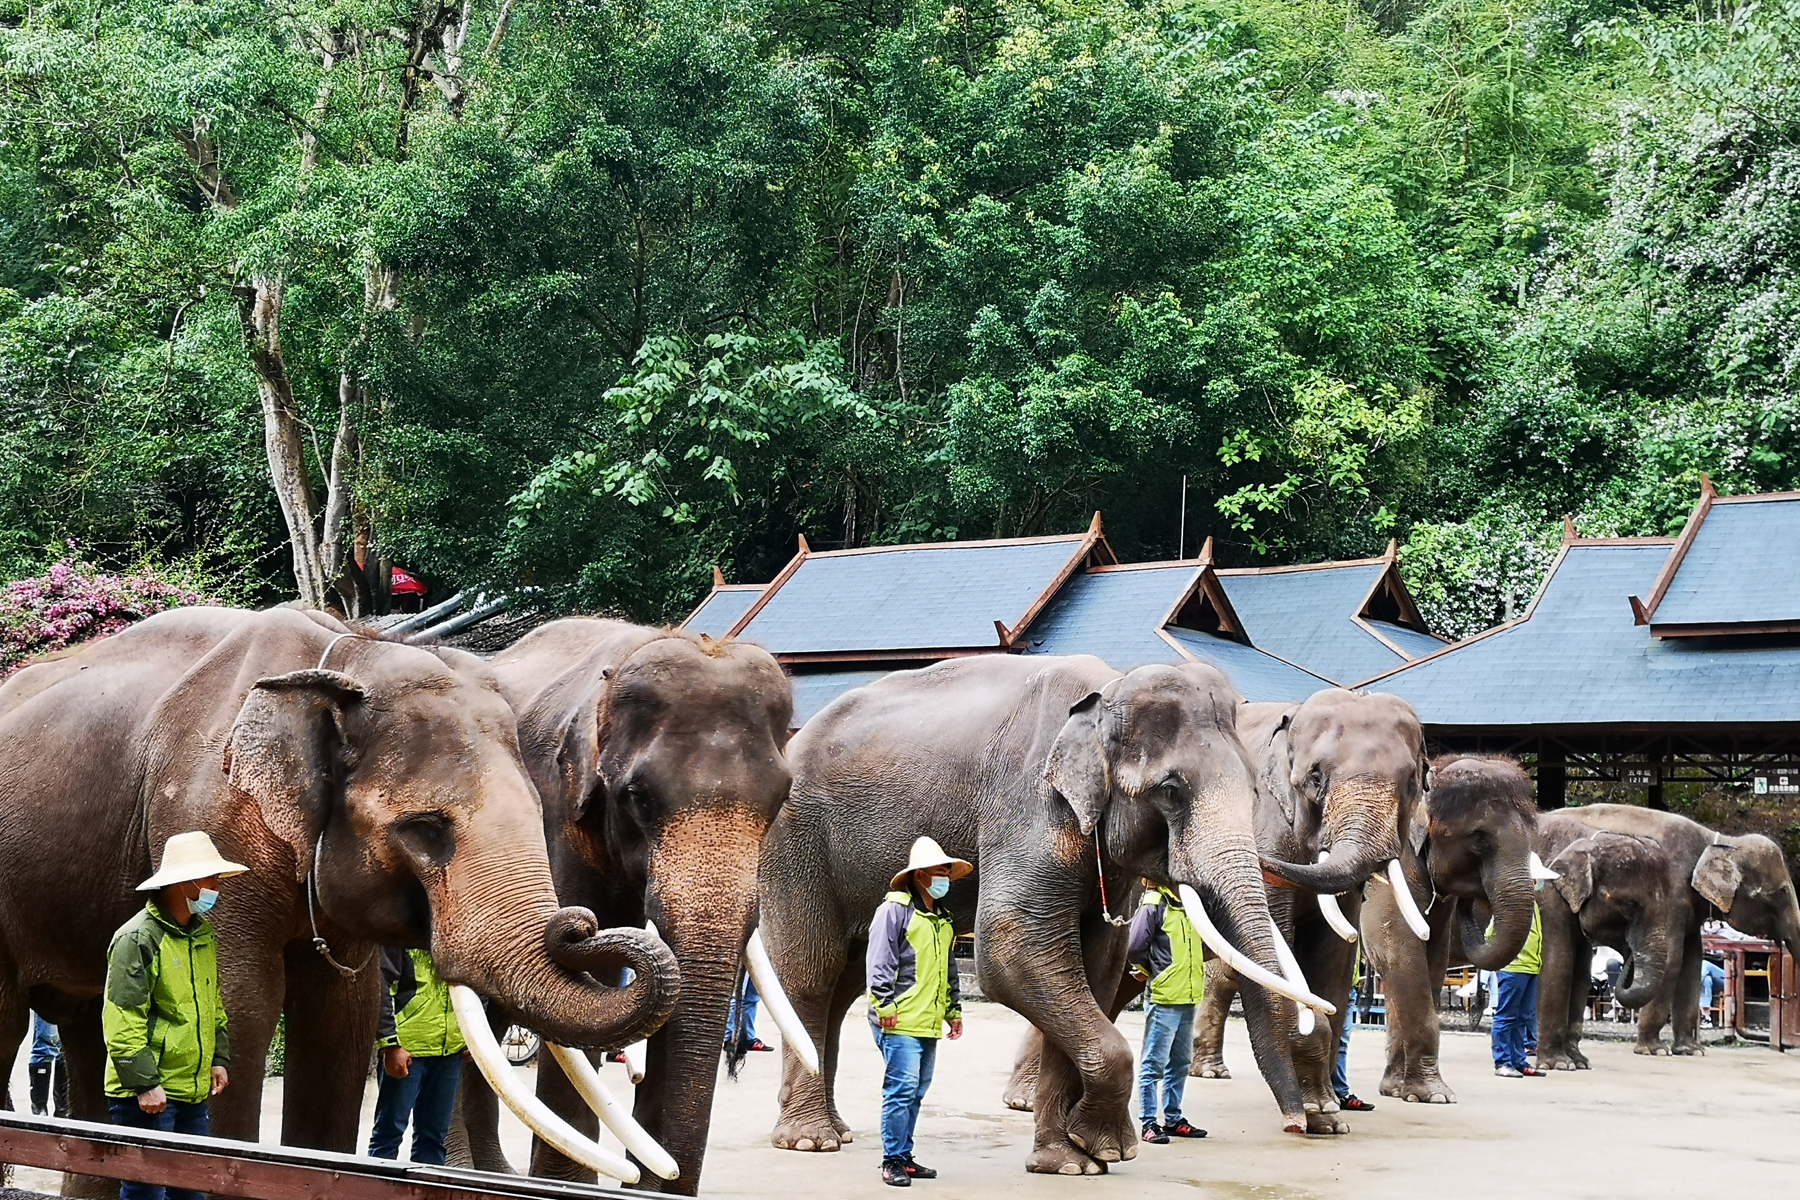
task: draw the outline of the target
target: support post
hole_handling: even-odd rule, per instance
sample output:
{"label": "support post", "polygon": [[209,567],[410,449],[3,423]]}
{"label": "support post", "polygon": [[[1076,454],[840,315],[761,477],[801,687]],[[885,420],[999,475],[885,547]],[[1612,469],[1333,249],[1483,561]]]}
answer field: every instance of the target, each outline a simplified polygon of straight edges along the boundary
{"label": "support post", "polygon": [[1550,811],[1565,808],[1567,772],[1565,756],[1561,750],[1540,750],[1537,761],[1536,783],[1537,789],[1537,803],[1540,811]]}

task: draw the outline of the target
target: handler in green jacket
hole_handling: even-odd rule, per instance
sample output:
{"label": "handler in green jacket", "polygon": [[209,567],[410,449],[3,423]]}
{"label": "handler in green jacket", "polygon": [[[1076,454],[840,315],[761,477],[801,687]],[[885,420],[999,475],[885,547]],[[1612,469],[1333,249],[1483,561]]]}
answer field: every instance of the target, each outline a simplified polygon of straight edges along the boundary
{"label": "handler in green jacket", "polygon": [[383,989],[377,1041],[382,1050],[382,1068],[369,1152],[372,1157],[395,1159],[410,1118],[413,1128],[411,1162],[442,1165],[446,1162],[446,1143],[458,1088],[464,1039],[450,1001],[449,986],[439,977],[427,950],[382,948]]}
{"label": "handler in green jacket", "polygon": [[[223,859],[206,833],[195,831],[175,835],[167,840],[159,870],[137,888],[154,894],[145,907],[116,931],[109,948],[102,1020],[109,1061],[104,1086],[114,1124],[199,1136],[209,1133],[208,1099],[227,1088],[230,1052],[227,1017],[220,995],[216,932],[204,916],[218,900],[220,880],[245,873],[246,866]],[[120,1185],[120,1200],[201,1200],[200,1192],[125,1182]]]}
{"label": "handler in green jacket", "polygon": [[947,1023],[951,1041],[962,1035],[962,1013],[958,975],[952,957],[955,935],[953,917],[938,903],[947,895],[952,881],[967,876],[975,869],[969,862],[946,854],[934,839],[922,835],[913,842],[907,867],[891,879],[891,890],[876,912],[869,930],[865,963],[873,1034],[885,1062],[881,1124],[883,1151],[881,1178],[889,1186],[908,1187],[913,1179],[934,1179],[938,1172],[915,1161],[913,1137],[923,1097],[932,1081],[937,1046]]}
{"label": "handler in green jacket", "polygon": [[[1146,983],[1145,1030],[1138,1080],[1143,1141],[1166,1145],[1172,1137],[1204,1138],[1207,1132],[1187,1122],[1181,1111],[1185,1082],[1191,1065],[1195,1006],[1202,1000],[1204,985],[1203,943],[1173,892],[1144,880],[1146,889],[1131,925],[1127,955],[1128,966],[1135,977]],[[1158,1117],[1158,1086],[1161,1090],[1161,1121]]]}

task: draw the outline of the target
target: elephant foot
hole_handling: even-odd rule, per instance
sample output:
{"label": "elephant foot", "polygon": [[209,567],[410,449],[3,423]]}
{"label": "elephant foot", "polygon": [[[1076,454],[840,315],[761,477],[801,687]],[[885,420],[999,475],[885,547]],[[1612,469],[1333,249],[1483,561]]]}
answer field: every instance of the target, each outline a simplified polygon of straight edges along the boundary
{"label": "elephant foot", "polygon": [[1667,1056],[1670,1051],[1667,1045],[1659,1040],[1655,1042],[1639,1042],[1634,1048],[1634,1053],[1644,1056]]}
{"label": "elephant foot", "polygon": [[1540,1052],[1537,1057],[1537,1065],[1540,1070],[1549,1070],[1572,1071],[1583,1069],[1588,1069],[1585,1057],[1578,1059],[1575,1055]]}
{"label": "elephant foot", "polygon": [[1306,1133],[1316,1135],[1340,1135],[1350,1133],[1350,1126],[1333,1104],[1328,1112],[1309,1103],[1306,1107]]}
{"label": "elephant foot", "polygon": [[1669,1052],[1675,1056],[1705,1056],[1705,1050],[1699,1043],[1677,1042]]}
{"label": "elephant foot", "polygon": [[1066,1175],[1098,1175],[1107,1173],[1106,1165],[1081,1152],[1074,1147],[1065,1144],[1037,1147],[1027,1160],[1026,1170],[1031,1173]]}
{"label": "elephant foot", "polygon": [[1190,1077],[1194,1077],[1210,1079],[1230,1079],[1231,1075],[1222,1058],[1215,1057],[1195,1058],[1190,1069]]}
{"label": "elephant foot", "polygon": [[839,1127],[838,1120],[828,1115],[822,1118],[807,1116],[806,1117],[784,1118],[777,1124],[771,1136],[771,1143],[775,1148],[805,1152],[835,1152],[849,1139]]}
{"label": "elephant foot", "polygon": [[1069,1141],[1093,1159],[1106,1163],[1135,1158],[1138,1150],[1137,1132],[1122,1104],[1106,1104],[1107,1113],[1099,1111],[1100,1106],[1091,1105],[1085,1097],[1070,1113],[1064,1132]]}
{"label": "elephant foot", "polygon": [[1017,1111],[1030,1112],[1034,1110],[1036,1087],[1037,1080],[1033,1077],[1025,1080],[1016,1080],[1010,1084],[1003,1096],[1003,1102],[1007,1108]]}
{"label": "elephant foot", "polygon": [[1457,1102],[1455,1094],[1436,1072],[1392,1079],[1384,1079],[1379,1089],[1379,1094],[1411,1103],[1450,1104]]}

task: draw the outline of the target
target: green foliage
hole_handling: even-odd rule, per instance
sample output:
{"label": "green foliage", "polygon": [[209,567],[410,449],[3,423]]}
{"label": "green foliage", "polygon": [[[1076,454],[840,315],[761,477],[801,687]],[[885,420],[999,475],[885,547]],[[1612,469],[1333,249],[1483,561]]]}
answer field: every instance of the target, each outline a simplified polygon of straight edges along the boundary
{"label": "green foliage", "polygon": [[248,299],[271,277],[284,282],[280,341],[304,473],[326,495],[336,430],[355,432],[344,468],[353,537],[443,586],[531,584],[559,604],[678,619],[720,564],[732,579],[767,579],[803,533],[818,547],[1076,529],[1096,507],[1126,556],[1173,554],[1183,478],[1195,496],[1187,520],[1242,564],[1366,554],[1398,536],[1406,576],[1442,631],[1466,634],[1524,609],[1570,513],[1584,534],[1663,534],[1680,524],[1705,470],[1727,491],[1800,487],[1800,170],[1800,0],[1710,11],[1637,0],[1440,0],[1355,7],[1302,0],[914,0],[852,12],[807,0],[534,2],[438,7],[384,0],[263,5],[244,0],[53,0],[0,15],[0,577],[39,574],[75,539],[102,563],[197,562],[212,593],[274,601],[292,593],[290,534],[271,482]]}

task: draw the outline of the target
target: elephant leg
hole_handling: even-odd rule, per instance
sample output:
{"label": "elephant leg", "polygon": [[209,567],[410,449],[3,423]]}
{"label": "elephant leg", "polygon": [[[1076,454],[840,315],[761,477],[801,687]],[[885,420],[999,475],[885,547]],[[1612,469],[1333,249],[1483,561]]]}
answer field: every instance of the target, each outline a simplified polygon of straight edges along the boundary
{"label": "elephant leg", "polygon": [[4,1077],[0,1077],[0,1102],[7,1110],[18,1111],[14,1101],[10,1094],[11,1065],[17,1061],[19,1048],[31,1026],[30,1010],[24,991],[10,962],[0,959],[0,1055],[0,1061],[7,1065]]}
{"label": "elephant leg", "polygon": [[1018,1111],[1033,1111],[1043,1049],[1043,1034],[1033,1025],[1022,1038],[1016,1057],[1014,1069],[1003,1096],[1003,1101],[1008,1108]]}
{"label": "elephant leg", "polygon": [[[599,1119],[582,1098],[552,1055],[546,1051],[537,1056],[537,1098],[580,1133],[590,1139],[598,1139]],[[540,1137],[533,1136],[529,1171],[532,1176],[593,1185],[598,1178],[595,1172],[576,1163],[544,1143]]]}
{"label": "elephant leg", "polygon": [[[101,999],[97,996],[81,1005],[58,1026],[68,1073],[70,1115],[72,1119],[106,1124],[110,1122],[110,1112],[103,1088],[107,1062],[101,1019]],[[118,1180],[85,1175],[65,1174],[61,1194],[66,1197],[81,1197],[90,1200],[116,1200],[119,1194]]]}
{"label": "elephant leg", "polygon": [[[517,1174],[516,1170],[506,1157],[499,1136],[499,1100],[480,1071],[471,1069],[461,1072],[455,1115],[446,1148],[449,1165],[505,1174]],[[511,1019],[496,1005],[489,1008],[489,1026],[497,1041],[502,1038]]]}
{"label": "elephant leg", "polygon": [[[843,972],[833,992],[828,1012],[824,1051],[825,1057],[821,1060],[822,1080],[825,1087],[828,1118],[838,1134],[840,1145],[854,1142],[854,1133],[841,1115],[836,1103],[835,1086],[845,1019],[854,1003],[865,995],[865,978],[862,972],[853,967]],[[859,942],[851,947],[848,957],[850,964],[863,961],[866,951],[865,943]]]}
{"label": "elephant leg", "polygon": [[1680,1056],[1704,1055],[1699,1033],[1699,1003],[1703,957],[1699,924],[1692,921],[1683,939],[1682,952],[1676,969],[1673,973],[1672,1054]]}
{"label": "elephant leg", "polygon": [[1557,901],[1541,904],[1542,953],[1536,1018],[1538,1039],[1537,1062],[1541,1069],[1576,1070],[1579,1066],[1574,1048],[1579,1039],[1580,1013],[1585,1013],[1591,952],[1583,949],[1586,944],[1573,915]]}
{"label": "elephant leg", "polygon": [[1351,1128],[1341,1114],[1331,1076],[1354,967],[1355,948],[1339,938],[1320,919],[1303,921],[1296,929],[1293,947],[1296,959],[1314,992],[1334,1004],[1339,1011],[1331,1021],[1316,1021],[1313,1033],[1295,1038],[1291,1044],[1292,1059],[1300,1086],[1310,1134],[1343,1134]]}
{"label": "elephant leg", "polygon": [[1379,1088],[1380,1094],[1408,1102],[1455,1103],[1456,1097],[1439,1072],[1440,1021],[1437,1009],[1437,992],[1445,973],[1456,902],[1444,902],[1431,914],[1432,941],[1420,942],[1399,916],[1390,888],[1368,888],[1363,925],[1369,961],[1380,973],[1386,998],[1387,1028],[1387,1062]]}
{"label": "elephant leg", "polygon": [[[380,970],[374,946],[347,944],[336,950],[342,961],[364,964],[354,976],[345,978],[307,942],[295,941],[286,946],[286,1058],[282,1112],[282,1142],[286,1145],[341,1152],[355,1152],[359,1117],[372,1061],[379,1011]],[[256,1104],[260,1107],[261,1065],[265,1058],[273,1020],[253,1018],[238,1061],[257,1084]],[[234,1113],[233,1136],[255,1136],[254,1110],[248,1110],[247,1093]],[[220,1097],[228,1096],[240,1086],[234,1073],[233,1087]]]}
{"label": "elephant leg", "polygon": [[[806,947],[793,955],[774,959],[796,1014],[817,1045],[825,1048],[818,1077],[813,1075],[787,1047],[783,1048],[783,1079],[779,1092],[780,1113],[770,1141],[777,1148],[808,1152],[835,1152],[842,1146],[841,1118],[835,1113],[832,1098],[839,1052],[843,1011],[835,1003],[847,974],[854,985],[856,972],[847,971],[848,946],[836,937],[825,943]],[[763,926],[766,937],[769,925],[766,915]]]}
{"label": "elephant leg", "polygon": [[1196,1011],[1193,1054],[1190,1076],[1211,1079],[1230,1079],[1231,1075],[1223,1058],[1223,1045],[1229,1009],[1238,992],[1236,975],[1221,961],[1213,958],[1206,967],[1202,1002]]}
{"label": "elephant leg", "polygon": [[1053,941],[1041,935],[1042,918],[998,901],[982,909],[977,943],[983,988],[1033,1023],[1043,1034],[1044,1044],[1035,1103],[1036,1133],[1027,1169],[1036,1173],[1101,1174],[1107,1163],[1136,1157],[1137,1141],[1128,1106],[1134,1061],[1130,1047],[1099,1005],[1095,992],[1103,989],[1110,1000],[1122,969],[1126,941],[1096,915],[1083,918],[1079,929]]}
{"label": "elephant leg", "polygon": [[[229,1068],[230,1087],[209,1102],[210,1128],[213,1136],[253,1142],[260,1141],[262,1103],[268,1050],[281,1015],[287,978],[287,961],[284,955],[273,970],[251,966],[268,962],[273,957],[268,944],[253,943],[250,935],[258,929],[233,930],[230,941],[220,947],[221,987],[229,1018],[233,1055]],[[296,1069],[303,1071],[304,1051],[295,1052],[293,1029],[289,1029],[283,1113],[293,1110],[299,1102],[291,1100]],[[352,1150],[349,1143],[320,1148]],[[279,946],[279,938],[271,937],[270,942]],[[355,1098],[360,1111],[361,1092]]]}

